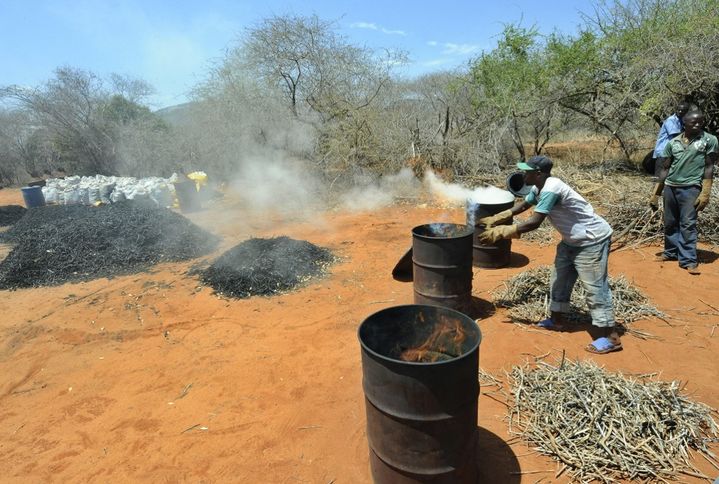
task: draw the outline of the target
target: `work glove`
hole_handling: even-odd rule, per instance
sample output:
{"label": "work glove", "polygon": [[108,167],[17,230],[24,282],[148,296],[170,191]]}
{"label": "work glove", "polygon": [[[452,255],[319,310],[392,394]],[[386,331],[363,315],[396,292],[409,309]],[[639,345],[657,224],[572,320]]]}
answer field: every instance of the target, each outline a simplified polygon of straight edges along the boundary
{"label": "work glove", "polygon": [[477,236],[480,243],[495,243],[502,239],[519,238],[518,225],[501,225],[487,229]]}
{"label": "work glove", "polygon": [[712,179],[711,178],[707,179],[702,179],[702,189],[694,204],[697,211],[703,210],[708,204],[711,192],[712,183]]}
{"label": "work glove", "polygon": [[659,182],[654,185],[649,201],[649,205],[654,212],[658,209],[659,199],[661,195],[664,188],[664,182]]}
{"label": "work glove", "polygon": [[511,209],[507,209],[494,215],[486,217],[481,218],[477,221],[479,225],[484,225],[488,229],[494,225],[498,223],[506,222],[512,217],[512,213]]}

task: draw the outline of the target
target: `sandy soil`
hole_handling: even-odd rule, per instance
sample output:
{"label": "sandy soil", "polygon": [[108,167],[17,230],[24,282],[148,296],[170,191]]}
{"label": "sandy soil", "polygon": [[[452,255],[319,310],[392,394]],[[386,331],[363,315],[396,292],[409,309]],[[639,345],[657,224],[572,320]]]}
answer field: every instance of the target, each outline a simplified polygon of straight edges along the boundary
{"label": "sandy soil", "polygon": [[[436,221],[464,222],[461,210],[398,205],[372,213],[328,213],[313,221],[291,221],[278,216],[257,220],[213,210],[195,214],[189,218],[225,237],[220,252],[251,236],[285,235],[331,248],[342,257],[329,276],[293,293],[271,298],[222,300],[185,273],[192,263],[162,265],[142,274],[48,288],[0,292],[0,457],[4,481],[110,482],[131,481],[366,483],[370,481],[357,327],[364,318],[381,308],[412,302],[412,284],[393,281],[389,271],[410,244],[410,227]],[[625,275],[671,317],[667,322],[655,319],[636,322],[635,327],[660,338],[645,341],[626,335],[622,352],[597,357],[582,350],[592,337],[584,331],[554,334],[509,323],[504,310],[485,309],[478,320],[483,334],[479,365],[494,375],[535,355],[566,350],[568,358],[593,359],[610,369],[633,373],[661,372],[662,380],[682,380],[693,398],[719,408],[716,377],[719,372],[719,346],[716,253],[706,247],[702,276],[691,276],[673,264],[652,262],[656,248],[618,251],[610,257],[610,273]],[[532,454],[521,442],[509,445],[504,405],[483,394],[479,400],[480,447],[479,464],[484,482],[552,482],[557,465],[548,458]],[[492,290],[510,276],[533,266],[552,263],[554,248],[515,241],[512,268],[474,271],[474,296],[486,302]],[[18,190],[0,190],[0,205],[22,202]],[[714,478],[719,473],[701,457],[695,458],[700,469]]]}

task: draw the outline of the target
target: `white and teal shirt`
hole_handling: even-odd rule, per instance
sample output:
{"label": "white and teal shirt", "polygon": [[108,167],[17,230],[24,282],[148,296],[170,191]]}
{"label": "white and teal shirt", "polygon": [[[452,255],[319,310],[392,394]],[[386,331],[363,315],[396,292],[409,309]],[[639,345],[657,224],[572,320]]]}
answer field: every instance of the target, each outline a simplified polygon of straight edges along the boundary
{"label": "white and teal shirt", "polygon": [[525,198],[525,201],[534,206],[535,212],[545,214],[552,224],[562,236],[562,241],[569,245],[581,247],[601,242],[612,234],[612,228],[604,219],[595,213],[593,207],[587,201],[568,185],[556,177],[548,177],[540,193],[537,187],[533,186]]}

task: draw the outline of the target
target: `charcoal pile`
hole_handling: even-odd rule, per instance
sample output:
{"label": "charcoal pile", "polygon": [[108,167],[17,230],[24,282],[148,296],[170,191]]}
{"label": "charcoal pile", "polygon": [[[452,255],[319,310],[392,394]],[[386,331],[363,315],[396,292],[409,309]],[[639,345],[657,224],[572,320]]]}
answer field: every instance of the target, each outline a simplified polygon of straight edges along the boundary
{"label": "charcoal pile", "polygon": [[17,205],[10,205],[6,206],[0,206],[0,227],[9,226],[14,224],[21,218],[25,215],[26,210],[24,207]]}
{"label": "charcoal pile", "polygon": [[273,238],[252,238],[234,247],[223,254],[209,267],[201,272],[201,280],[215,290],[218,294],[239,298],[245,298],[257,295],[269,296],[288,291],[304,283],[310,279],[324,274],[329,266],[335,259],[331,252],[306,241],[300,241],[284,236]]}
{"label": "charcoal pile", "polygon": [[0,289],[44,286],[138,272],[158,263],[191,259],[209,253],[217,245],[217,238],[201,229],[182,216],[169,210],[131,202],[98,207],[78,206],[49,206],[31,210],[5,233],[0,234],[0,239],[15,246],[0,264]]}

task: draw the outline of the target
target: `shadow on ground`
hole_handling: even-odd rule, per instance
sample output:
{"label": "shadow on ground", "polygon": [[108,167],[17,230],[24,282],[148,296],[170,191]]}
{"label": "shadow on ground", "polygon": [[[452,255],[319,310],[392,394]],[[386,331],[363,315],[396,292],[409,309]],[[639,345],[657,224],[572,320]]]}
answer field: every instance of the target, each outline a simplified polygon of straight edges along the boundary
{"label": "shadow on ground", "polygon": [[478,472],[478,483],[519,483],[521,479],[519,463],[513,451],[507,443],[499,436],[486,429],[479,427],[478,432],[477,460]]}
{"label": "shadow on ground", "polygon": [[529,262],[529,258],[524,255],[516,252],[512,252],[510,257],[510,261],[509,268],[518,268],[525,267]]}
{"label": "shadow on ground", "polygon": [[491,317],[496,311],[495,305],[490,301],[479,298],[475,296],[472,296],[471,301],[471,305],[467,315],[474,319],[483,319]]}

